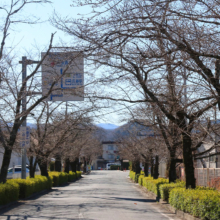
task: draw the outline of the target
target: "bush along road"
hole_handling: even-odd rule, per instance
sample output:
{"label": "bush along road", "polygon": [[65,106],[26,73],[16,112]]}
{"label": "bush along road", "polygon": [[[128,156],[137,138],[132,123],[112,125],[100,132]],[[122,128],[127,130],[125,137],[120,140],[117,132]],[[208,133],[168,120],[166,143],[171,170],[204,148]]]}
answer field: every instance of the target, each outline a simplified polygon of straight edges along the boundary
{"label": "bush along road", "polygon": [[81,171],[73,172],[70,171],[69,173],[61,172],[49,172],[49,176],[47,177],[39,175],[36,175],[35,178],[19,179],[12,179],[8,180],[5,184],[0,183],[0,207],[9,203],[12,202],[16,201],[20,199],[24,199],[29,197],[35,193],[41,192],[41,191],[50,189],[53,187],[60,186],[69,182],[72,182],[80,178],[81,178]]}
{"label": "bush along road", "polygon": [[175,183],[169,183],[167,179],[163,178],[153,179],[153,177],[145,177],[143,172],[141,172],[141,175],[136,175],[136,172],[130,171],[129,175],[132,180],[139,183],[139,185],[145,187],[148,191],[153,192],[156,196],[164,201],[168,202],[171,206],[177,210],[180,210],[193,216],[201,219],[210,220],[220,220],[220,192],[214,189],[215,188],[197,186],[196,189],[185,189],[185,181],[178,181]]}

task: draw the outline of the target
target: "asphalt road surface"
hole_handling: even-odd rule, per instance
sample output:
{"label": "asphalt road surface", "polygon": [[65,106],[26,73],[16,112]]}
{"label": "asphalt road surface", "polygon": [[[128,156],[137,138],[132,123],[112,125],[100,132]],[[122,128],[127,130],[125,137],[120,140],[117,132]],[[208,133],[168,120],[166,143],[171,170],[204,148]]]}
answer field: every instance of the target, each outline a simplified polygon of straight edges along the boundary
{"label": "asphalt road surface", "polygon": [[136,184],[132,183],[128,177],[129,172],[113,171],[92,171],[89,175],[85,175],[82,179],[66,186],[54,188],[48,193],[44,195],[38,196],[28,200],[22,201],[4,210],[0,210],[0,220],[15,220],[13,219],[21,220],[26,219],[31,220],[38,219],[42,220],[55,219],[61,219],[70,220],[74,219],[89,220],[134,220],[138,219],[155,220],[169,220],[178,219],[170,212],[160,207],[162,206],[145,195]]}

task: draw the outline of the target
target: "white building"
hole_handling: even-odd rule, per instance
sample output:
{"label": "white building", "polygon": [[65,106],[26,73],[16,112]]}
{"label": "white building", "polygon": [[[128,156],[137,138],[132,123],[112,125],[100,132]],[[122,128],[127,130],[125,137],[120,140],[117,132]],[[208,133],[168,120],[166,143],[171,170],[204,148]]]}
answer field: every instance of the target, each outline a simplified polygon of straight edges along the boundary
{"label": "white building", "polygon": [[110,141],[103,141],[102,144],[102,151],[103,149],[102,155],[98,156],[96,161],[94,161],[93,165],[93,169],[105,169],[108,162],[109,163],[116,163],[114,162],[120,163],[119,161],[119,157],[118,144],[117,146],[116,142]]}

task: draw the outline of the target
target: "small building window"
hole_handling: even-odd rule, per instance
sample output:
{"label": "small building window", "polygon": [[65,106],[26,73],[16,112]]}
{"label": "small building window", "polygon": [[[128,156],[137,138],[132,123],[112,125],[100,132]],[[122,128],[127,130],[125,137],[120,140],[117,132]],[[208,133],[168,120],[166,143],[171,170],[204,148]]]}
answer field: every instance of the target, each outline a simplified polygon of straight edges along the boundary
{"label": "small building window", "polygon": [[113,145],[108,145],[108,150],[113,150]]}
{"label": "small building window", "polygon": [[108,159],[114,159],[114,155],[110,154],[108,155]]}
{"label": "small building window", "polygon": [[210,162],[215,162],[216,160],[216,156],[210,156],[209,159]]}

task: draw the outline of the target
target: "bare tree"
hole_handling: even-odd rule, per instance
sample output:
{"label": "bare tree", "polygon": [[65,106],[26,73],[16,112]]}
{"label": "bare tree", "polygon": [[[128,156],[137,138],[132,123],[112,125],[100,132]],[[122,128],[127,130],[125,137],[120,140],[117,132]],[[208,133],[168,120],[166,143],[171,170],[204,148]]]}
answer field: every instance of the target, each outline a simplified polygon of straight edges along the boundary
{"label": "bare tree", "polygon": [[[30,4],[35,4],[48,3],[51,1],[36,1],[20,0],[16,1],[12,1],[7,5],[2,5],[0,8],[4,17],[3,22],[1,25],[2,32],[1,39],[0,55],[1,83],[0,87],[1,93],[1,102],[0,119],[4,129],[0,128],[0,140],[4,150],[3,160],[1,168],[0,177],[0,182],[6,182],[7,171],[10,161],[12,151],[16,141],[18,130],[22,123],[27,117],[28,114],[43,100],[48,96],[54,86],[52,84],[50,91],[44,96],[32,102],[28,107],[25,112],[21,112],[21,101],[23,97],[27,95],[26,91],[30,90],[30,87],[27,88],[28,84],[29,86],[33,83],[33,79],[36,75],[45,57],[38,63],[37,67],[32,70],[31,74],[27,76],[23,83],[21,83],[20,78],[20,73],[17,69],[17,66],[14,62],[15,58],[10,51],[7,51],[5,47],[8,37],[13,26],[19,23],[35,23],[36,21],[25,18],[26,17],[20,18],[19,17],[22,11],[26,6]],[[54,34],[52,34],[48,48],[46,54],[47,55],[52,47],[52,45]]]}
{"label": "bare tree", "polygon": [[[134,103],[147,102],[157,107],[162,114],[173,124],[180,130],[182,139],[183,159],[185,167],[186,177],[186,188],[195,188],[195,184],[193,154],[193,128],[199,118],[219,102],[215,92],[213,92],[214,85],[218,85],[217,80],[212,75],[201,66],[202,71],[194,67],[194,63],[199,64],[198,56],[209,57],[201,54],[195,56],[194,52],[189,56],[186,52],[192,50],[193,47],[188,47],[185,35],[187,35],[188,41],[194,45],[194,39],[197,37],[186,34],[186,22],[183,27],[181,22],[177,15],[170,15],[171,10],[171,6],[178,8],[173,1],[145,1],[135,0],[131,4],[126,1],[107,1],[90,2],[94,7],[98,7],[98,3],[105,4],[107,9],[101,12],[97,12],[88,19],[83,19],[75,21],[67,20],[61,18],[56,15],[53,22],[56,27],[74,36],[77,43],[87,54],[87,59],[94,63],[99,67],[106,67],[99,82],[105,85],[110,83],[117,86],[123,83],[126,87],[120,86],[122,93],[117,93],[117,98],[113,94],[104,96],[100,94],[100,98]],[[191,87],[187,91],[188,95],[187,100],[182,98],[186,92],[183,87],[186,87],[185,81],[189,82]],[[182,33],[182,38],[179,40],[179,33]],[[193,57],[196,58],[192,63]]]}

